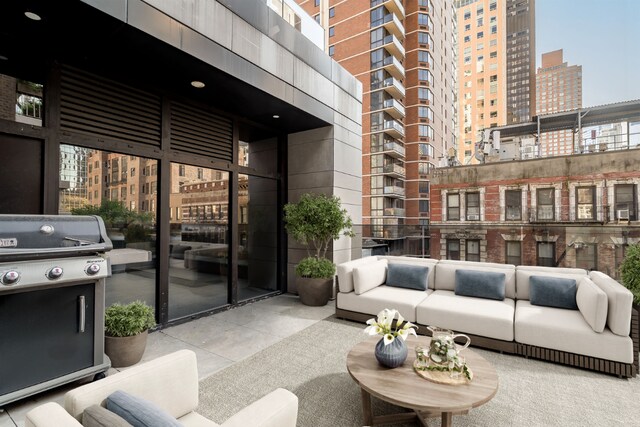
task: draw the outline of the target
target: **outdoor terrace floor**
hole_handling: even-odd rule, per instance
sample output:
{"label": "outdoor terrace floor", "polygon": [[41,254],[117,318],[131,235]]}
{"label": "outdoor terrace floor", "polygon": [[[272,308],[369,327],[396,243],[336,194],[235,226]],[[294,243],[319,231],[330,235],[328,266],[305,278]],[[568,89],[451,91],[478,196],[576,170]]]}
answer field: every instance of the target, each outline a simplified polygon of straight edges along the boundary
{"label": "outdoor terrace floor", "polygon": [[[333,301],[323,307],[310,307],[302,305],[296,295],[281,295],[267,299],[154,332],[149,335],[149,341],[142,362],[182,349],[192,349],[197,355],[200,380],[284,339],[335,313],[335,305]],[[79,383],[72,383],[8,405],[0,415],[0,427],[23,427],[26,413],[33,408],[47,402],[52,401],[62,404],[64,395],[68,390],[76,387]]]}

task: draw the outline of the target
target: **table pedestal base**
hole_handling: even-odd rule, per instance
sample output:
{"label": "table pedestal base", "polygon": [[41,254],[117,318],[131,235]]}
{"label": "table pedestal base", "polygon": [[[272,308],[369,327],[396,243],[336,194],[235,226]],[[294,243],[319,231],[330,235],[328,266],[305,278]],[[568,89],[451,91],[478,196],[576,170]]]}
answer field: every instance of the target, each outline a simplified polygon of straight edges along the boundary
{"label": "table pedestal base", "polygon": [[464,415],[468,413],[468,410],[445,412],[419,411],[408,412],[384,415],[377,416],[373,416],[371,401],[371,395],[363,389],[361,389],[361,395],[362,397],[364,426],[373,426],[389,424],[394,424],[418,420],[423,427],[428,427],[427,418],[432,418],[441,417],[441,427],[450,427],[453,425],[452,420],[452,415]]}

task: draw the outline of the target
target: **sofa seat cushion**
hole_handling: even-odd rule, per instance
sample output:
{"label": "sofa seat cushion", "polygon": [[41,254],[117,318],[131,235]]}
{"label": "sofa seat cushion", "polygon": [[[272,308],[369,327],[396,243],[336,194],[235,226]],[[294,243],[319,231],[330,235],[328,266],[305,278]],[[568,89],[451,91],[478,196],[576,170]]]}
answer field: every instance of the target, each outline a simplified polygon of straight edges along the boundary
{"label": "sofa seat cushion", "polygon": [[218,427],[220,425],[204,417],[196,412],[191,412],[178,419],[179,422],[186,427]]}
{"label": "sofa seat cushion", "polygon": [[416,322],[422,325],[438,326],[459,332],[472,334],[507,341],[513,341],[514,335],[513,323],[515,302],[511,299],[496,300],[455,295],[454,291],[436,290],[427,298],[420,303],[416,310]]}
{"label": "sofa seat cushion", "polygon": [[382,310],[386,308],[398,310],[407,321],[416,322],[416,306],[431,294],[432,290],[421,291],[410,289],[391,287],[383,285],[357,296],[354,292],[347,293],[339,292],[337,296],[337,308],[350,311],[370,314],[375,316]]}
{"label": "sofa seat cushion", "polygon": [[541,306],[535,306],[525,300],[518,300],[516,305],[515,318],[515,340],[519,343],[526,344],[594,357],[626,363],[633,363],[633,342],[629,336],[625,337],[615,335],[606,327],[602,333],[595,332],[584,318],[580,311]]}

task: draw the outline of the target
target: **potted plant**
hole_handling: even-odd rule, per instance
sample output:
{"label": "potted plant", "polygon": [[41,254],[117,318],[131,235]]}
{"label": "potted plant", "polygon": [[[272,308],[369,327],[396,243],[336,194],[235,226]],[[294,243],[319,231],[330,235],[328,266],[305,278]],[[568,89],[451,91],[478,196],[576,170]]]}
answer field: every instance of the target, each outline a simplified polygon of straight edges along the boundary
{"label": "potted plant", "polygon": [[635,244],[627,247],[625,257],[620,266],[621,280],[623,285],[631,291],[633,295],[633,303],[636,309],[638,309],[640,305],[640,244]]}
{"label": "potted plant", "polygon": [[339,239],[341,234],[353,237],[352,222],[345,209],[341,209],[339,197],[308,193],[303,195],[298,203],[289,203],[284,207],[286,230],[295,239],[306,246],[308,256],[302,260],[296,267],[296,285],[301,302],[306,305],[319,306],[326,305],[332,295],[333,285],[333,279],[336,269],[335,264],[325,256],[332,241]]}
{"label": "potted plant", "polygon": [[141,301],[136,301],[126,304],[114,303],[105,310],[105,352],[110,359],[112,367],[123,367],[130,366],[140,361],[145,350],[149,328],[155,326],[154,308]]}

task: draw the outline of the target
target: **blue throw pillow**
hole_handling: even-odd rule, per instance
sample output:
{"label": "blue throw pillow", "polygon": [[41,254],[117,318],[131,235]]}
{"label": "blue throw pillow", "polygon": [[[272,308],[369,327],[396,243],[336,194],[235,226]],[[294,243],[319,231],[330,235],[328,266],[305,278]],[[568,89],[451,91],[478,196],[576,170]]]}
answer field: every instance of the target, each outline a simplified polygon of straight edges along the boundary
{"label": "blue throw pillow", "polygon": [[574,279],[561,278],[544,276],[531,276],[529,280],[530,286],[530,304],[535,305],[578,310],[576,299],[577,286]]}
{"label": "blue throw pillow", "polygon": [[455,271],[455,294],[458,295],[499,300],[504,300],[505,296],[505,287],[506,277],[505,273],[491,272],[487,271],[459,269]]}
{"label": "blue throw pillow", "polygon": [[399,287],[425,291],[428,286],[428,281],[429,267],[405,264],[395,264],[389,263],[388,268],[386,282],[387,286]]}
{"label": "blue throw pillow", "polygon": [[115,413],[135,427],[184,427],[174,418],[156,405],[144,399],[129,394],[119,390],[108,396],[106,400],[106,408]]}

